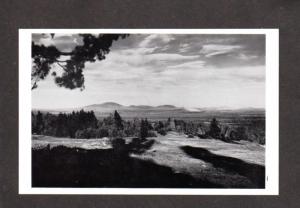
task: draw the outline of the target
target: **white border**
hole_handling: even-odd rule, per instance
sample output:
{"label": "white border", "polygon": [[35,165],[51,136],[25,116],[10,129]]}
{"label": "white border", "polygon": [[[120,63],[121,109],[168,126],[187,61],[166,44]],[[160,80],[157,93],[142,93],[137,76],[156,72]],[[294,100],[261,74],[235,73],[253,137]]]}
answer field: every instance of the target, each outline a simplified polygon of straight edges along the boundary
{"label": "white border", "polygon": [[[19,194],[108,194],[137,195],[279,195],[279,29],[19,29]],[[176,34],[266,34],[266,161],[266,185],[265,189],[178,189],[156,188],[32,188],[31,185],[31,80],[31,33],[137,33],[141,34],[145,33]]]}

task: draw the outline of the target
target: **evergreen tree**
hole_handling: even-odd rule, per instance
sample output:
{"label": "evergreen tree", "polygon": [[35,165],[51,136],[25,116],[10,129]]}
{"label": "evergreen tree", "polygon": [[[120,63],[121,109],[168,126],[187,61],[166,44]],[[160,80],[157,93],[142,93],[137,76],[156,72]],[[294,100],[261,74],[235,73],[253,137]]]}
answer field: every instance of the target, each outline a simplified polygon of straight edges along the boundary
{"label": "evergreen tree", "polygon": [[36,133],[41,134],[44,129],[44,126],[43,115],[39,110],[36,116]]}
{"label": "evergreen tree", "polygon": [[118,112],[116,110],[114,113],[114,121],[117,128],[118,129],[123,129],[122,119]]}
{"label": "evergreen tree", "polygon": [[164,127],[164,125],[162,121],[159,121],[158,126],[159,129],[163,129]]}
{"label": "evergreen tree", "polygon": [[148,136],[148,124],[147,120],[142,120],[141,123],[140,132],[140,136],[143,140],[144,139]]}
{"label": "evergreen tree", "polygon": [[213,118],[210,124],[210,126],[209,135],[214,138],[219,139],[220,137],[221,129],[220,129],[218,121],[217,122],[216,118]]}
{"label": "evergreen tree", "polygon": [[35,114],[33,112],[31,113],[32,125],[32,134],[38,133],[37,132],[37,122]]}
{"label": "evergreen tree", "polygon": [[[85,130],[89,128],[90,137],[95,137],[97,133],[93,133],[95,128],[96,130],[98,121],[93,111],[87,112],[82,110],[78,112],[73,112],[69,114],[61,113],[57,115],[51,114],[50,113],[44,114],[38,111],[37,114],[32,113],[32,133],[37,134],[42,134],[51,136],[64,137],[69,137],[73,138],[76,137],[76,133],[78,130]],[[84,135],[79,131],[78,136],[79,134]]]}

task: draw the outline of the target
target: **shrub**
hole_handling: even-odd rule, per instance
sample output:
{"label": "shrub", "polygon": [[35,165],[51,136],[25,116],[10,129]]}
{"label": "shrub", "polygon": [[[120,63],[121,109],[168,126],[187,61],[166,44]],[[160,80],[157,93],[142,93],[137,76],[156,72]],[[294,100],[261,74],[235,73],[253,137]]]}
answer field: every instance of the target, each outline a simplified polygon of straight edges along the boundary
{"label": "shrub", "polygon": [[90,128],[86,128],[88,129],[81,130],[77,130],[75,134],[75,138],[85,139],[96,138],[97,133],[96,129]]}
{"label": "shrub", "polygon": [[107,128],[101,127],[103,128],[100,128],[96,130],[96,138],[100,138],[107,137],[109,136],[109,132]]}
{"label": "shrub", "polygon": [[156,133],[154,132],[156,131],[148,131],[147,137],[157,137]]}
{"label": "shrub", "polygon": [[236,139],[239,140],[247,140],[248,139],[246,133],[246,128],[242,126],[239,126],[236,130]]}
{"label": "shrub", "polygon": [[157,121],[159,122],[155,122],[154,125],[154,129],[155,131],[159,131],[159,130],[164,128],[164,123],[161,121]]}
{"label": "shrub", "polygon": [[126,136],[123,130],[116,129],[115,127],[110,127],[113,129],[109,129],[109,137],[114,138],[122,138]]}
{"label": "shrub", "polygon": [[165,130],[166,129],[159,129],[157,132],[163,136],[165,136],[167,134]]}
{"label": "shrub", "polygon": [[197,131],[198,129],[196,124],[192,122],[189,122],[185,124],[184,129],[184,133],[187,135],[197,135]]}
{"label": "shrub", "polygon": [[139,145],[142,141],[140,138],[134,137],[131,142],[132,145],[135,146]]}
{"label": "shrub", "polygon": [[258,140],[259,144],[265,145],[265,137],[263,136],[264,137],[259,137]]}
{"label": "shrub", "polygon": [[75,138],[81,139],[85,138],[85,134],[83,130],[77,130],[75,134]]}

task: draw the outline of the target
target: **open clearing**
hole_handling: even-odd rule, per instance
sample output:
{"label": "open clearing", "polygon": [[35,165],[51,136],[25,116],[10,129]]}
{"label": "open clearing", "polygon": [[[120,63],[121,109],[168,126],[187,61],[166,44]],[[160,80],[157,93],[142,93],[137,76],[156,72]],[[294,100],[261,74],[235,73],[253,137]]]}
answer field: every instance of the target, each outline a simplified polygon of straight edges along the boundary
{"label": "open clearing", "polygon": [[[220,184],[226,187],[230,187],[245,186],[251,186],[251,183],[248,178],[244,176],[245,174],[240,175],[239,172],[229,171],[219,166],[217,167],[210,161],[203,159],[196,158],[188,154],[184,151],[184,147],[198,148],[202,148],[217,156],[225,156],[222,158],[215,158],[221,160],[226,160],[226,157],[232,158],[236,158],[238,162],[242,162],[264,166],[265,160],[265,147],[258,144],[245,141],[242,141],[234,143],[226,143],[222,141],[213,139],[186,138],[185,134],[179,134],[176,132],[171,132],[164,136],[160,136],[152,139],[156,141],[152,147],[142,154],[138,155],[131,154],[131,156],[146,160],[150,160],[157,164],[170,167],[177,173],[183,173],[191,175],[195,178],[204,179],[214,183]],[[249,169],[243,171],[253,171]]]}
{"label": "open clearing", "polygon": [[[137,159],[151,162],[163,166],[171,168],[174,173],[181,173],[189,175],[197,179],[207,181],[225,187],[259,187],[264,186],[265,147],[255,143],[245,141],[241,141],[233,143],[228,143],[214,139],[187,138],[186,135],[175,132],[168,132],[167,136],[161,136],[149,138],[155,141],[152,146],[141,154],[130,153],[130,157]],[[32,145],[33,149],[38,149],[49,145],[50,148],[57,146],[76,147],[86,149],[110,149],[111,145],[108,138],[98,139],[82,139],[56,138],[48,136],[37,136],[33,136]],[[130,142],[131,138],[126,138],[126,143]]]}

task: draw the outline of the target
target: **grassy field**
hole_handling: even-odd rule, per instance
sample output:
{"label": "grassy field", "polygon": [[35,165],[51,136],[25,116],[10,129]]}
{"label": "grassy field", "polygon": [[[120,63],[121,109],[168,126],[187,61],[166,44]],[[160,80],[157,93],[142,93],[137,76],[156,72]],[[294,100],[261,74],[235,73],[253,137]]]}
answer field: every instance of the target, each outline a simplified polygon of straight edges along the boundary
{"label": "grassy field", "polygon": [[71,148],[96,149],[107,149],[112,148],[110,141],[108,138],[96,139],[79,139],[65,138],[61,138],[49,136],[37,135],[33,135],[32,138],[32,148],[35,149],[41,149],[47,147],[48,144],[50,148],[51,148],[59,146],[63,146]]}
{"label": "grassy field", "polygon": [[265,179],[264,169],[265,159],[265,147],[256,143],[244,141],[239,141],[232,143],[227,143],[219,140],[211,139],[187,138],[186,135],[175,132],[169,132],[166,136],[162,136],[147,138],[148,141],[152,141],[150,145],[138,152],[133,150],[131,143],[132,138],[125,138],[126,142],[121,152],[114,150],[108,138],[100,139],[81,139],[57,138],[46,136],[34,136],[32,141],[33,153],[32,168],[33,166],[33,186],[42,187],[142,187],[215,188],[219,187],[226,188],[263,188]]}
{"label": "grassy field", "polygon": [[[185,134],[179,134],[176,132],[171,132],[167,135],[154,138],[155,142],[153,146],[143,154],[137,155],[132,154],[132,156],[143,160],[150,160],[157,164],[172,168],[174,172],[187,174],[199,179],[206,180],[210,182],[222,185],[224,187],[248,187],[255,186],[252,182],[264,184],[255,180],[255,177],[247,178],[247,174],[243,174],[242,172],[237,170],[238,168],[245,169],[244,172],[251,172],[255,166],[261,166],[263,170],[265,159],[265,148],[258,144],[250,142],[244,141],[232,143],[226,143],[222,141],[213,139],[186,138]],[[264,176],[257,170],[257,178],[262,177],[260,180],[264,181]],[[241,166],[231,169],[226,167],[231,165],[228,163],[235,163],[232,165]],[[221,166],[217,164],[215,160],[223,160],[224,164]],[[245,164],[253,164],[253,167],[248,166]]]}

